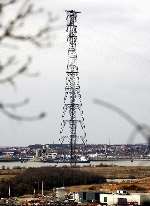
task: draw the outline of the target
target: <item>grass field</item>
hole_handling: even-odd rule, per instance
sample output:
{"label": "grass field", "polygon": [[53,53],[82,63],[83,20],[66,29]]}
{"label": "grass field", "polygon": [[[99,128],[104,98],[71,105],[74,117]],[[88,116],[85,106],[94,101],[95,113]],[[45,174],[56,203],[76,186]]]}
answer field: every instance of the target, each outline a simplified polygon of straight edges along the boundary
{"label": "grass field", "polygon": [[87,185],[73,186],[66,188],[71,192],[90,191],[95,191],[112,192],[116,192],[116,190],[122,190],[122,189],[126,190],[130,192],[150,192],[150,178],[143,178],[141,179],[135,180],[128,182],[114,183],[116,182],[109,183],[99,184]]}

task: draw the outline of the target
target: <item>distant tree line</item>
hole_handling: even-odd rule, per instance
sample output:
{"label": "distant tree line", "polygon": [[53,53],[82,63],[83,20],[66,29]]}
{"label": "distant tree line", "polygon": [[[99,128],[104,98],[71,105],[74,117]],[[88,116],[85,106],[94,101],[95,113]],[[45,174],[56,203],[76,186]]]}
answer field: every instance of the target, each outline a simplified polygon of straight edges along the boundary
{"label": "distant tree line", "polygon": [[48,167],[45,167],[41,168],[30,168],[26,170],[22,173],[11,179],[6,181],[2,181],[0,184],[0,197],[6,197],[8,196],[9,186],[10,184],[11,192],[11,196],[18,196],[26,194],[33,194],[35,188],[36,192],[40,192],[41,190],[41,184],[43,180],[44,190],[49,190],[53,188],[65,186],[79,185],[88,184],[97,184],[106,182],[105,178],[95,174],[87,172],[88,171],[82,171],[78,168],[62,168]]}

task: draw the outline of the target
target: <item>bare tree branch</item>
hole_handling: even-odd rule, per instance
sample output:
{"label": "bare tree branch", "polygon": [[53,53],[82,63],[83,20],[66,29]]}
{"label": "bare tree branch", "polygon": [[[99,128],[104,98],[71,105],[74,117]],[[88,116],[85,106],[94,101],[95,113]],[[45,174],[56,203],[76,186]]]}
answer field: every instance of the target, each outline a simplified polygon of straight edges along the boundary
{"label": "bare tree branch", "polygon": [[[24,74],[27,70],[29,65],[30,65],[31,61],[31,57],[28,57],[27,62],[18,69],[18,70],[11,74],[6,77],[2,78],[0,78],[0,84],[9,83],[13,86],[15,86],[15,79],[20,75]],[[10,57],[10,59],[8,59],[7,63],[5,65],[4,64],[2,68],[5,69],[5,66],[7,66],[11,64],[12,64],[12,61],[13,63],[15,59]]]}
{"label": "bare tree branch", "polygon": [[150,126],[146,124],[140,123],[129,114],[123,110],[119,107],[115,105],[100,99],[94,99],[94,103],[104,107],[113,111],[117,113],[131,124],[134,128],[134,129],[128,139],[128,143],[134,142],[132,141],[134,140],[136,136],[134,136],[138,134],[137,133],[141,134],[147,142],[149,147],[149,152],[150,150]]}
{"label": "bare tree branch", "polygon": [[[34,34],[17,34],[15,33],[16,29],[18,26],[21,27],[23,26],[25,22],[28,17],[37,14],[46,12],[42,9],[40,9],[34,10],[34,5],[29,1],[31,0],[25,0],[22,5],[17,14],[14,18],[10,20],[8,24],[4,29],[2,34],[0,37],[0,41],[4,41],[4,39],[8,38],[12,40],[24,41],[29,42],[33,44],[38,47],[49,46],[50,44],[48,36],[45,43],[42,38],[48,35],[49,35],[50,31],[52,30],[50,24],[51,23],[57,19],[55,19],[52,18],[51,13],[47,13],[47,20],[46,25],[41,28]],[[17,3],[17,0],[16,1]]]}
{"label": "bare tree branch", "polygon": [[[19,59],[18,59],[17,52],[14,56],[14,51],[20,49],[23,45],[23,43],[30,43],[30,44],[41,48],[50,46],[50,33],[52,29],[52,23],[57,20],[53,18],[51,12],[47,12],[42,8],[36,8],[32,0],[0,0],[0,46],[9,49],[11,52],[13,48],[13,55],[10,54],[4,58],[5,62],[0,60],[0,84],[6,84],[8,83],[16,89],[16,80],[18,76],[25,75],[31,77],[36,77],[39,73],[32,73],[28,72],[29,65],[31,64],[31,59],[30,54],[26,54],[27,60],[22,66],[18,66]],[[42,119],[47,114],[43,113],[33,116],[24,116],[15,114],[13,110],[26,105],[29,103],[29,99],[25,99],[20,102],[10,103],[6,103],[0,102],[0,111],[5,115],[13,119],[20,121],[32,121]],[[36,17],[35,20],[39,17],[43,20],[43,24],[38,24],[36,25],[33,20],[33,28],[35,25],[35,28],[27,33],[26,26],[28,26],[28,23],[32,18]],[[6,16],[8,8],[13,10],[11,11],[15,11],[13,15],[7,19],[2,19]],[[14,67],[16,69],[13,71]]]}
{"label": "bare tree branch", "polygon": [[45,117],[46,115],[46,113],[44,112],[39,113],[38,115],[28,116],[18,115],[12,112],[12,111],[10,113],[10,109],[12,110],[13,108],[13,110],[19,108],[28,104],[29,103],[29,99],[27,98],[22,101],[13,103],[0,103],[0,111],[5,115],[12,119],[13,119],[17,121],[32,121],[39,120]]}
{"label": "bare tree branch", "polygon": [[6,68],[15,64],[16,63],[15,59],[16,61],[15,56],[12,56],[8,57],[8,58],[4,64],[0,63],[0,73],[2,73]]}
{"label": "bare tree branch", "polygon": [[[16,109],[16,108],[21,107],[27,105],[29,103],[30,100],[29,100],[29,98],[24,99],[23,101],[20,101],[20,102],[15,102],[15,103],[4,103],[2,104],[4,108],[5,107],[5,108]],[[0,106],[1,108],[2,106]],[[0,104],[1,105],[1,104]]]}
{"label": "bare tree branch", "polygon": [[2,13],[4,7],[5,8],[7,6],[11,5],[17,2],[17,0],[0,0],[0,13]]}
{"label": "bare tree branch", "polygon": [[29,116],[17,115],[7,110],[5,107],[1,107],[0,109],[2,113],[10,118],[11,118],[17,121],[32,121],[39,120],[45,117],[46,115],[47,114],[43,112],[37,115],[33,116]]}

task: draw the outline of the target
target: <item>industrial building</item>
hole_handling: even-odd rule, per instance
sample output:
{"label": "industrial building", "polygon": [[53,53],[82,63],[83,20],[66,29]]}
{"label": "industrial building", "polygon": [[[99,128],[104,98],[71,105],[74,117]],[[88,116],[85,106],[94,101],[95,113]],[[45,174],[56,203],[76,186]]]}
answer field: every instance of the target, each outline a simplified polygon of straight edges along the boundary
{"label": "industrial building", "polygon": [[75,197],[75,201],[79,203],[94,202],[98,202],[104,205],[112,206],[113,205],[122,206],[122,205],[126,206],[130,205],[136,206],[140,206],[144,204],[144,202],[149,201],[150,203],[150,193],[130,193],[130,195],[127,191],[121,190],[120,190],[115,193],[109,193],[93,192],[95,191],[89,192],[81,192],[77,193],[74,197]]}
{"label": "industrial building", "polygon": [[100,194],[100,202],[103,203],[107,203],[107,205],[144,205],[142,204],[146,201],[150,201],[150,193],[138,193],[124,194],[126,195],[122,194],[113,193],[111,194]]}

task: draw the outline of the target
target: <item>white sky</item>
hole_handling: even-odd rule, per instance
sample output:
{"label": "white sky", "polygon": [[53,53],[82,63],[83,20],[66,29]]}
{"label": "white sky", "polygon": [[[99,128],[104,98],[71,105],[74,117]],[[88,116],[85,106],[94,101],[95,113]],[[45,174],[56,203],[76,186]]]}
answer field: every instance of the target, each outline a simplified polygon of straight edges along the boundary
{"label": "white sky", "polygon": [[[150,48],[149,44],[150,38],[150,14],[149,10],[150,0],[54,0],[37,1],[46,8],[52,11],[54,15],[58,16],[57,24],[61,27],[53,33],[52,38],[53,44],[51,48],[38,51],[33,51],[34,59],[32,69],[41,71],[41,77],[34,79],[18,79],[18,91],[14,93],[10,86],[1,88],[1,98],[8,99],[20,99],[27,96],[31,97],[31,104],[26,107],[22,112],[26,114],[38,113],[36,112],[45,110],[49,114],[44,120],[30,123],[18,123],[2,115],[0,120],[1,140],[1,145],[25,145],[39,143],[44,144],[49,143],[58,142],[62,111],[64,94],[65,78],[65,73],[67,61],[66,39],[65,26],[65,9],[77,9],[83,13],[79,15],[78,22],[78,60],[83,106],[85,117],[88,143],[108,143],[110,138],[111,143],[126,143],[129,135],[132,130],[132,126],[116,114],[106,109],[93,104],[93,98],[99,98],[108,101],[122,108],[140,122],[149,124],[150,120],[149,111],[150,113],[150,99],[149,95],[150,87]],[[140,137],[137,142],[144,141]]]}

